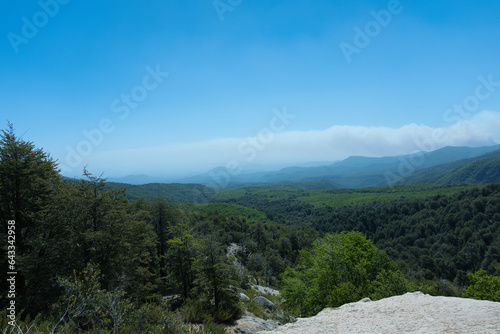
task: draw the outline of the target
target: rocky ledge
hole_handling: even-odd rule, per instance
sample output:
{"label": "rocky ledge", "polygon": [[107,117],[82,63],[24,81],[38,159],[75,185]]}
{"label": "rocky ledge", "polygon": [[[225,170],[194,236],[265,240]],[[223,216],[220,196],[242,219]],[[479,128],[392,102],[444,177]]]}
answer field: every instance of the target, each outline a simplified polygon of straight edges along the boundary
{"label": "rocky ledge", "polygon": [[367,298],[355,303],[346,304],[340,307],[325,309],[315,316],[308,318],[299,318],[297,322],[284,325],[271,331],[258,332],[264,334],[291,334],[306,333],[310,334],[323,333],[385,333],[410,333],[414,334],[443,333],[500,333],[500,302],[494,302],[452,297],[431,296],[419,292],[415,292],[376,301],[371,301]]}

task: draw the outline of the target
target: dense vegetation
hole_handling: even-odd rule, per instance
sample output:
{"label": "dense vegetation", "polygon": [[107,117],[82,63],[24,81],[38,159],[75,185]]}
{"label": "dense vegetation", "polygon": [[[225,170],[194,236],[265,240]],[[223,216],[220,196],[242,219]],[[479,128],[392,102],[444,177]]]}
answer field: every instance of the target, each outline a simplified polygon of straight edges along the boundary
{"label": "dense vegetation", "polygon": [[403,180],[406,183],[425,183],[438,185],[445,184],[479,184],[500,182],[500,150],[496,150],[474,158],[465,159],[427,168],[421,169],[414,172]]}
{"label": "dense vegetation", "polygon": [[500,302],[500,277],[498,276],[487,275],[485,270],[480,270],[476,272],[468,274],[470,284],[467,288],[462,297]]}
{"label": "dense vegetation", "polygon": [[[37,333],[40,328],[49,333],[96,332],[143,332],[164,333],[221,331],[217,324],[238,318],[243,310],[239,295],[252,283],[282,288],[287,300],[288,311],[310,316],[325,306],[335,306],[364,297],[380,298],[418,288],[427,292],[458,295],[470,283],[465,295],[475,298],[496,298],[500,265],[500,184],[477,186],[397,186],[354,190],[319,189],[319,182],[233,189],[221,192],[214,203],[173,205],[162,196],[169,188],[176,201],[187,201],[201,192],[208,194],[206,187],[195,185],[156,185],[134,188],[150,200],[136,199],[140,193],[129,192],[85,171],[83,180],[67,180],[60,175],[56,162],[32,143],[17,137],[10,125],[0,136],[0,216],[2,220],[1,238],[6,241],[9,231],[15,231],[15,255],[9,253],[8,242],[3,242],[0,248],[3,269],[8,273],[9,263],[16,268],[15,298],[7,296],[11,284],[5,280],[0,282],[2,310],[15,300],[18,324],[25,324],[18,332]],[[0,324],[7,331],[9,318],[4,310]],[[194,328],[187,323],[206,324]]]}
{"label": "dense vegetation", "polygon": [[390,257],[395,260],[403,271],[410,277],[431,279],[436,278],[454,281],[458,285],[463,285],[467,282],[465,272],[485,269],[491,274],[500,275],[500,183],[460,191],[450,196],[436,195],[426,199],[402,200],[378,204],[356,206],[332,210],[328,208],[317,209],[317,219],[313,224],[316,229],[326,232],[337,232],[345,230],[356,230],[365,233],[381,249],[386,250]]}
{"label": "dense vegetation", "polygon": [[201,193],[210,198],[213,191],[209,188],[200,184],[186,184],[172,183],[168,184],[158,183],[152,183],[145,185],[133,185],[121,183],[110,182],[106,182],[105,186],[105,190],[114,190],[125,189],[125,194],[128,199],[133,200],[144,199],[147,201],[153,201],[159,198],[162,198],[172,204],[189,203],[194,201]]}
{"label": "dense vegetation", "polygon": [[385,250],[407,276],[416,279],[444,279],[455,282],[459,287],[467,283],[467,272],[483,269],[493,275],[500,275],[500,183],[480,186],[422,186],[406,185],[391,187],[381,187],[350,190],[325,190],[305,191],[267,187],[260,187],[229,190],[220,194],[218,200],[228,203],[233,203],[253,208],[262,212],[270,219],[281,224],[306,225],[324,233],[336,233],[353,230],[363,232],[380,249]]}
{"label": "dense vegetation", "polygon": [[404,293],[415,288],[403,276],[396,266],[385,253],[379,250],[359,232],[345,232],[336,235],[328,234],[313,243],[312,251],[302,251],[299,260],[295,269],[287,268],[283,276],[283,295],[289,307],[296,309],[298,313],[304,316],[315,315],[325,307],[337,307],[350,302],[354,302],[368,296],[374,299],[378,299]]}
{"label": "dense vegetation", "polygon": [[[184,325],[175,319],[181,317],[183,321],[204,323],[223,322],[239,316],[240,310],[238,289],[247,287],[250,277],[257,283],[277,284],[281,272],[295,262],[299,250],[308,247],[318,235],[311,227],[287,227],[252,221],[237,216],[227,217],[216,212],[189,213],[161,199],[151,202],[143,200],[127,200],[124,189],[106,190],[105,181],[84,171],[85,179],[76,182],[64,179],[57,170],[57,165],[46,153],[16,136],[12,127],[2,132],[0,144],[0,215],[2,219],[1,239],[7,241],[8,221],[15,221],[15,256],[7,256],[8,250],[6,241],[1,246],[2,266],[6,272],[11,258],[16,270],[15,298],[7,297],[10,283],[3,279],[0,285],[2,296],[0,303],[3,311],[14,299],[19,322],[22,318],[27,324],[38,315],[36,327],[48,323],[54,332],[76,330],[94,332],[143,332],[137,328],[148,328],[154,332],[175,332]],[[226,256],[227,246],[233,243],[241,245],[236,255],[238,260]],[[169,304],[177,313],[165,313]],[[169,329],[165,322],[182,326]],[[2,324],[8,319],[3,315]],[[169,296],[167,304],[163,296]]]}

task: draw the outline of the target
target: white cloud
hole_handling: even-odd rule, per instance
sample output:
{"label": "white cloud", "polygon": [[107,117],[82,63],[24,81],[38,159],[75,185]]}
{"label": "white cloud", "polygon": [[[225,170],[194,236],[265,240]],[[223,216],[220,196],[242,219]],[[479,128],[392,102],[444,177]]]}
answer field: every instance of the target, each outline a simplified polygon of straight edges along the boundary
{"label": "white cloud", "polygon": [[446,146],[486,146],[500,143],[500,112],[483,111],[468,119],[440,128],[433,128],[425,125],[409,124],[399,128],[352,126],[333,126],[324,130],[296,131],[287,131],[248,138],[225,138],[203,142],[172,145],[150,148],[96,153],[90,156],[88,161],[90,169],[104,170],[106,174],[115,176],[131,174],[170,175],[184,175],[203,172],[218,166],[225,166],[230,160],[242,166],[249,164],[279,164],[286,165],[310,161],[329,161],[343,159],[351,155],[374,156],[386,156],[406,154],[424,150],[434,150]]}

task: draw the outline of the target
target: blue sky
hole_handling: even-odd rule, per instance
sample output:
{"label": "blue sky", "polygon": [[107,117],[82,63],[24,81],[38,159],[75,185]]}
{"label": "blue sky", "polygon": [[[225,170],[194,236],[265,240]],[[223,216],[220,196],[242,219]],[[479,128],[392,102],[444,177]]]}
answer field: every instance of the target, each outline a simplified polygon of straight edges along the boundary
{"label": "blue sky", "polygon": [[110,1],[41,0],[35,1],[3,2],[1,6],[0,81],[0,117],[6,128],[7,120],[13,123],[18,134],[42,147],[58,160],[64,175],[80,175],[85,164],[91,172],[117,177],[132,174],[179,176],[201,172],[236,161],[241,166],[264,164],[282,166],[310,161],[332,161],[352,155],[378,156],[403,154],[450,145],[488,145],[500,143],[500,3],[496,1],[373,1],[297,0],[275,1],[244,0]]}

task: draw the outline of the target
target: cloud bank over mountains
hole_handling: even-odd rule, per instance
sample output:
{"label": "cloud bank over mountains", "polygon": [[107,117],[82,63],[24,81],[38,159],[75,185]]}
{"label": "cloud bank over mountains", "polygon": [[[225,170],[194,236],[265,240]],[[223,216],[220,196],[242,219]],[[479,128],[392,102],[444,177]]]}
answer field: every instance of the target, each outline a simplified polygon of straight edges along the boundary
{"label": "cloud bank over mountains", "polygon": [[[257,132],[254,137],[242,138],[221,138],[203,142],[174,144],[148,148],[94,153],[88,157],[88,167],[90,171],[97,173],[103,172],[107,175],[120,176],[139,173],[155,176],[168,176],[177,177],[200,173],[219,166],[236,169],[244,169],[246,165],[257,164],[268,164],[285,166],[312,161],[331,161],[343,159],[352,156],[366,156],[375,157],[408,154],[420,151],[431,151],[447,146],[488,146],[500,143],[500,112],[490,111],[483,111],[465,119],[459,119],[454,123],[444,127],[436,128],[412,123],[398,128],[336,125],[323,130],[295,131],[283,131],[279,128],[266,127]],[[72,171],[71,175],[77,175],[79,171]],[[63,173],[70,173],[61,166]]]}

